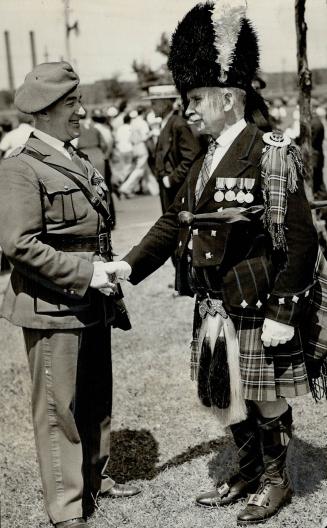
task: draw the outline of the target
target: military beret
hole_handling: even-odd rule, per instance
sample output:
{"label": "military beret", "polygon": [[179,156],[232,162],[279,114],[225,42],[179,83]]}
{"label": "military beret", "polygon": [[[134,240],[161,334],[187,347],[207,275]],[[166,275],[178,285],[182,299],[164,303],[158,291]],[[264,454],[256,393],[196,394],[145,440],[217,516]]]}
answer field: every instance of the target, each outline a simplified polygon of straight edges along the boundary
{"label": "military beret", "polygon": [[60,99],[76,87],[79,83],[79,77],[68,62],[54,62],[50,63],[43,63],[36,66],[25,78],[24,82],[17,90],[15,96],[15,105],[22,112],[30,114],[43,110]]}

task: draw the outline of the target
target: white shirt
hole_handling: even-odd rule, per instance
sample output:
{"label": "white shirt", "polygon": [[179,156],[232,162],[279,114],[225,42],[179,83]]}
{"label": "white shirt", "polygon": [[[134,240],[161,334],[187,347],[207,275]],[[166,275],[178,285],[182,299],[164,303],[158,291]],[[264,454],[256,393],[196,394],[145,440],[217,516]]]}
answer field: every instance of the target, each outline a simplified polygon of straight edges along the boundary
{"label": "white shirt", "polygon": [[213,156],[212,162],[210,170],[210,177],[215,170],[225,154],[228,150],[236,138],[245,128],[247,124],[244,118],[243,118],[230,127],[224,132],[216,139],[217,146]]}
{"label": "white shirt", "polygon": [[21,123],[17,128],[7,133],[3,138],[0,143],[0,150],[5,152],[4,158],[8,157],[17,147],[24,145],[27,141],[31,133],[35,129],[29,124],[25,123]]}
{"label": "white shirt", "polygon": [[66,156],[67,158],[71,159],[70,155],[64,146],[64,142],[44,132],[37,129],[35,129],[34,132],[34,136],[41,140],[49,145],[54,148],[62,154]]}

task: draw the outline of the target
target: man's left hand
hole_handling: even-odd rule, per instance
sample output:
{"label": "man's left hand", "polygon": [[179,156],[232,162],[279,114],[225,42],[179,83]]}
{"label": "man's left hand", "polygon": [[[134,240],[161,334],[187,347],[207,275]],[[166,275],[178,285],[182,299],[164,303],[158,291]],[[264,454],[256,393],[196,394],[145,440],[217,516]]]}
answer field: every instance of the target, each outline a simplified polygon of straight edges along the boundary
{"label": "man's left hand", "polygon": [[289,341],[294,337],[294,327],[286,324],[282,323],[266,318],[263,324],[263,329],[262,333],[261,338],[265,347],[274,347],[280,344],[284,344]]}

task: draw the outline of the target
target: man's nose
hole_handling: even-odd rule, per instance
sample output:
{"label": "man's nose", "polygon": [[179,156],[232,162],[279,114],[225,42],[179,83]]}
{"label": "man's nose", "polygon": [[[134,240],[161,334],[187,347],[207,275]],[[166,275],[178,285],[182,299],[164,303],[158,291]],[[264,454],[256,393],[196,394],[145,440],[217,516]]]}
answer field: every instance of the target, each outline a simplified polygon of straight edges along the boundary
{"label": "man's nose", "polygon": [[194,114],[194,111],[193,106],[191,102],[189,102],[187,107],[185,111],[185,115],[188,117],[193,114]]}
{"label": "man's nose", "polygon": [[81,105],[80,105],[76,113],[78,116],[83,117],[86,115],[86,112],[83,106]]}

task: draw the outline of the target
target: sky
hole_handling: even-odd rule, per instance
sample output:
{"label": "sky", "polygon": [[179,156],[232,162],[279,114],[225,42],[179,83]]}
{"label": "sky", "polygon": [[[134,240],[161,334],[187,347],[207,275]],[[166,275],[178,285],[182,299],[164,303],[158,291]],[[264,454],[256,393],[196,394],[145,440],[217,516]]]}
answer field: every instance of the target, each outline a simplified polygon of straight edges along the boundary
{"label": "sky", "polygon": [[[155,51],[162,32],[172,33],[178,22],[197,1],[193,0],[69,0],[69,21],[71,25],[78,19],[80,35],[71,34],[70,42],[72,63],[77,69],[84,84],[119,74],[121,79],[131,80],[135,78],[131,66],[134,59],[148,63],[153,67],[159,67],[163,62],[163,56]],[[67,59],[65,40],[64,0],[0,0],[1,11],[0,30],[0,90],[9,88],[4,37],[4,30],[9,31],[13,64],[15,87],[19,86],[32,66],[29,36],[30,30],[35,32],[37,62],[52,61]],[[252,21],[258,33],[261,52],[261,69],[268,72],[277,71],[296,71],[296,43],[294,13],[295,0],[247,0],[248,8],[248,16]],[[310,67],[327,67],[327,0],[307,0],[306,17],[308,28],[308,55]]]}

